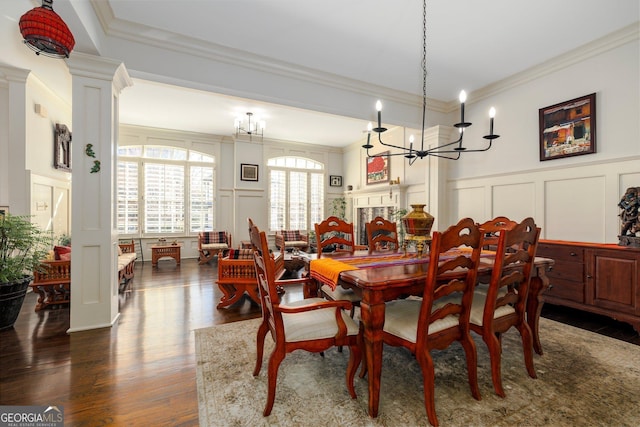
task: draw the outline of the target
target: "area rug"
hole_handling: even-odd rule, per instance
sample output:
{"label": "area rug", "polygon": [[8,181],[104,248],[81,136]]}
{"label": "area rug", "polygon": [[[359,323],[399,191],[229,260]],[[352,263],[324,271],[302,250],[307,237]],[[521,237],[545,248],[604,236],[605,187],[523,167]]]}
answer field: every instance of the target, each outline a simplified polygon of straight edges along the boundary
{"label": "area rug", "polygon": [[[500,398],[494,393],[491,380],[488,351],[481,339],[475,335],[478,352],[478,373],[482,401],[472,399],[466,376],[465,360],[462,349],[457,343],[446,350],[433,352],[436,372],[435,401],[440,426],[640,426],[640,347],[542,318],[539,323],[544,355],[534,357],[538,379],[532,379],[526,374],[518,332],[513,330],[504,335],[502,372],[506,398]],[[419,367],[412,355],[403,349],[385,346],[382,372],[379,416],[374,420],[367,415],[368,395],[366,379],[356,378],[357,400],[351,400],[345,386],[345,373],[348,356],[347,348],[341,353],[334,349],[327,351],[324,356],[298,351],[288,355],[280,367],[274,407],[270,417],[263,417],[262,413],[266,400],[266,366],[273,345],[268,335],[262,371],[258,377],[252,377],[256,354],[255,334],[260,320],[255,319],[196,330],[197,380],[200,426],[429,426],[424,406],[422,381]]]}

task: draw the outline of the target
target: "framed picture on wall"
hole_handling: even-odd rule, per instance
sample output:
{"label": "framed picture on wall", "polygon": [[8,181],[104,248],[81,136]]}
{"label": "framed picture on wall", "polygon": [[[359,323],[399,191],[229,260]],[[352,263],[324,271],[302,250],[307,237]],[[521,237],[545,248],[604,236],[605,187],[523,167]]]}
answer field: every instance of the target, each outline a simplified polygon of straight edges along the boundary
{"label": "framed picture on wall", "polygon": [[71,172],[71,145],[72,135],[65,124],[56,124],[55,128],[54,143],[54,168],[68,171]]}
{"label": "framed picture on wall", "polygon": [[596,93],[591,94],[539,109],[540,161],[594,153],[596,152]]}
{"label": "framed picture on wall", "polygon": [[331,175],[330,178],[329,183],[331,187],[341,187],[342,185],[342,176]]}
{"label": "framed picture on wall", "polygon": [[367,157],[366,162],[366,185],[389,182],[390,178],[390,166],[389,151],[381,153],[375,157]]}
{"label": "framed picture on wall", "polygon": [[241,164],[241,175],[240,179],[243,181],[258,181],[258,165],[256,164]]}

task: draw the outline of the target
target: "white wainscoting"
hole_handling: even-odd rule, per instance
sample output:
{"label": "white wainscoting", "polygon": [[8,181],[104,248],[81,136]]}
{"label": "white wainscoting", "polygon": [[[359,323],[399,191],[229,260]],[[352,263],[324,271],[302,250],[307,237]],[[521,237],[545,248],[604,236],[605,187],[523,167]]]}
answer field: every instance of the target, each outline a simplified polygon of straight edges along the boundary
{"label": "white wainscoting", "polygon": [[601,243],[617,243],[620,226],[618,202],[628,187],[640,185],[640,159],[636,157],[627,160],[577,165],[560,164],[543,170],[527,171],[517,174],[499,175],[448,182],[449,205],[448,210],[448,223],[440,225],[441,230],[464,217],[470,217],[480,223],[496,216],[506,216],[518,221],[531,215],[542,228],[542,238]]}

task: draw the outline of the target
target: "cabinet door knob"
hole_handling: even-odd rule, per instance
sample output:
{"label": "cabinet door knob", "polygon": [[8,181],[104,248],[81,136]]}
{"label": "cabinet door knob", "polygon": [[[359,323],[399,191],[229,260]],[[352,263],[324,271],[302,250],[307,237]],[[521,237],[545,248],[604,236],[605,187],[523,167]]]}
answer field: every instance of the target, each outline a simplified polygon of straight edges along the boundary
{"label": "cabinet door knob", "polygon": [[593,276],[589,274],[587,274],[586,277],[587,279],[591,279]]}
{"label": "cabinet door knob", "polygon": [[572,252],[570,252],[570,256],[576,256],[577,254],[578,253]]}

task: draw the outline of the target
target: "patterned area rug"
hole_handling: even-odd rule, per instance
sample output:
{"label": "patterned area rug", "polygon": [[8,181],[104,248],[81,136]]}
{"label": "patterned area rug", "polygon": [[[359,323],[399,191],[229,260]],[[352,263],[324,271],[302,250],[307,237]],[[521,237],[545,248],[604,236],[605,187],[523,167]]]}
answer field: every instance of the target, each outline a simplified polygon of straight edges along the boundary
{"label": "patterned area rug", "polygon": [[[478,372],[482,401],[472,399],[467,381],[464,354],[458,343],[446,350],[433,352],[436,372],[436,409],[441,426],[640,426],[640,420],[640,347],[542,318],[540,325],[544,356],[535,355],[534,362],[539,379],[530,379],[525,370],[519,336],[513,329],[503,337],[503,383],[507,397],[502,399],[494,393],[491,381],[488,352],[484,343],[475,335],[479,361]],[[274,407],[271,416],[264,418],[262,413],[266,399],[266,369],[272,344],[268,335],[262,371],[256,379],[251,375],[255,364],[255,334],[260,320],[256,319],[196,330],[197,378],[200,426],[429,426],[424,406],[420,369],[413,356],[403,349],[385,346],[382,375],[379,417],[372,419],[367,414],[367,380],[356,377],[357,400],[350,399],[345,384],[345,372],[348,355],[347,349],[340,353],[333,349],[325,353],[325,357],[300,351],[288,355],[280,367]]]}

